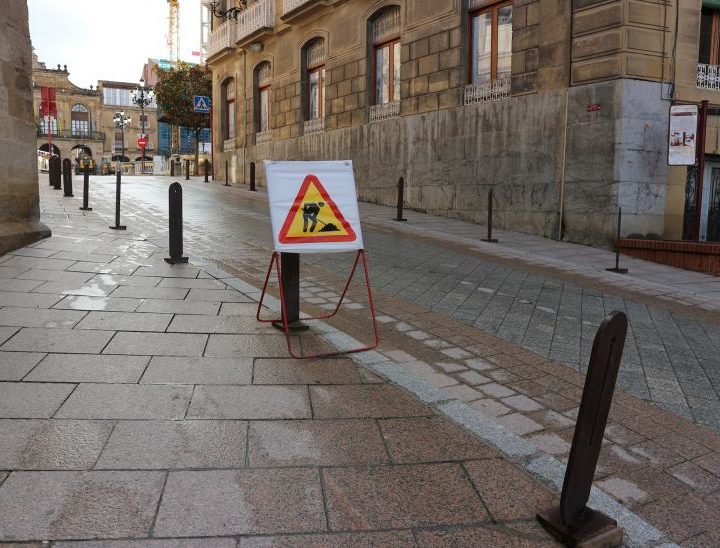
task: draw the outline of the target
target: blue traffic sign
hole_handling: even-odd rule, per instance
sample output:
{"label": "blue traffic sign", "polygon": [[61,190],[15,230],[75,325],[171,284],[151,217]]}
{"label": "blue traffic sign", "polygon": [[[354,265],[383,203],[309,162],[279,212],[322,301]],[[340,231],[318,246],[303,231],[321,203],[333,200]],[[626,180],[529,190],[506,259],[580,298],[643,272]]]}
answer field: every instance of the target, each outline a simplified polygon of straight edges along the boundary
{"label": "blue traffic sign", "polygon": [[207,96],[194,96],[194,111],[198,113],[209,113],[211,108],[211,99]]}

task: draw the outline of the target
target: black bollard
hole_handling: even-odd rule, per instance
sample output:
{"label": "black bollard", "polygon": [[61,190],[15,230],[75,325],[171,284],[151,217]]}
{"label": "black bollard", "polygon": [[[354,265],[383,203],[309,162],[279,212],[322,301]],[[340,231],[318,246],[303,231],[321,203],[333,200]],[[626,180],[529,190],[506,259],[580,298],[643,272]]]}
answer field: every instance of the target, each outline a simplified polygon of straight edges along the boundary
{"label": "black bollard", "polygon": [[63,160],[63,179],[64,197],[73,197],[72,168],[72,164],[71,160],[67,158]]}
{"label": "black bollard", "polygon": [[190,160],[186,160],[185,163],[185,178],[186,180],[190,180]]}
{"label": "black bollard", "polygon": [[628,273],[628,268],[619,268],[620,254],[621,225],[622,219],[622,208],[618,208],[617,227],[616,239],[615,244],[615,256],[616,254],[615,267],[613,268],[608,268],[607,271],[622,274]]}
{"label": "black bollard", "polygon": [[231,186],[229,183],[229,165],[227,160],[225,163],[225,177],[226,181],[224,186]]}
{"label": "black bollard", "polygon": [[78,209],[91,212],[92,208],[88,207],[89,197],[89,167],[83,165],[83,206]]}
{"label": "black bollard", "polygon": [[204,161],[204,182],[207,183],[209,182],[209,162],[206,158]]}
{"label": "black bollard", "polygon": [[250,191],[256,191],[256,166],[255,162],[251,162],[250,167]]}
{"label": "black bollard", "polygon": [[[290,331],[307,331],[310,327],[300,321],[300,255],[296,253],[288,253],[282,252],[280,255],[280,274],[284,297],[286,313]],[[284,331],[284,326],[282,320],[271,324],[277,329]]]}
{"label": "black bollard", "polygon": [[620,546],[624,532],[617,527],[617,522],[604,514],[587,507],[593,480],[602,444],[616,381],[623,352],[628,325],[627,316],[622,312],[613,312],[600,325],[594,341],[563,485],[559,508],[537,514],[537,519],[551,535],[567,546]]}
{"label": "black bollard", "polygon": [[116,174],[116,195],[115,218],[115,225],[108,227],[115,230],[126,230],[126,226],[120,224],[120,213],[121,191],[121,171],[117,169]]}
{"label": "black bollard", "polygon": [[174,177],[175,175],[175,164],[174,160],[171,159],[170,164],[170,173],[171,177]]}
{"label": "black bollard", "polygon": [[493,202],[494,194],[492,189],[490,189],[488,195],[488,203],[487,226],[487,239],[481,239],[482,241],[490,243],[497,243],[499,240],[492,238],[493,220]]}
{"label": "black bollard", "polygon": [[404,200],[404,177],[400,177],[398,184],[397,210],[397,217],[393,220],[405,222],[408,220],[403,218]]}
{"label": "black bollard", "polygon": [[183,216],[182,187],[177,181],[169,186],[169,247],[170,257],[163,260],[168,263],[172,264],[187,263],[189,258],[183,256]]}
{"label": "black bollard", "polygon": [[50,161],[50,180],[51,184],[55,190],[60,190],[62,187],[62,177],[61,173],[62,165],[61,159],[58,157],[53,157]]}

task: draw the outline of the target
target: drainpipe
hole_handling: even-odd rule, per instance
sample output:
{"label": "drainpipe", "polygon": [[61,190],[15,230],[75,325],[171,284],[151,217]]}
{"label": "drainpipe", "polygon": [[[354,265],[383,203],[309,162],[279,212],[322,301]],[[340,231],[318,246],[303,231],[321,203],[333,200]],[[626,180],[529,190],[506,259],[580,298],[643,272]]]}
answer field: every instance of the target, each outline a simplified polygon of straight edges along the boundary
{"label": "drainpipe", "polygon": [[562,231],[564,212],[564,190],[566,175],[567,141],[568,125],[569,95],[569,91],[572,86],[572,55],[573,23],[573,4],[570,2],[569,11],[569,28],[567,65],[568,63],[568,81],[565,96],[565,110],[564,121],[563,144],[562,167],[561,172],[558,211],[558,227],[557,238],[559,242],[562,238]]}

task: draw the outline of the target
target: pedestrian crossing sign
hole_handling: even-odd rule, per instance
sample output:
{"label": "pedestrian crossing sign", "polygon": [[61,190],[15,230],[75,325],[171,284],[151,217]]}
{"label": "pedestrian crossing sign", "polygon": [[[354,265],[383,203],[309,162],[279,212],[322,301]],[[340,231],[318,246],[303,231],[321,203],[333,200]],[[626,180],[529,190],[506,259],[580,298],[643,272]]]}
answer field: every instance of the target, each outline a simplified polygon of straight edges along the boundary
{"label": "pedestrian crossing sign", "polygon": [[207,96],[194,96],[194,111],[197,113],[209,113],[211,106],[211,99]]}
{"label": "pedestrian crossing sign", "polygon": [[356,192],[351,162],[265,162],[276,251],[288,252],[324,252],[358,250],[362,248]]}

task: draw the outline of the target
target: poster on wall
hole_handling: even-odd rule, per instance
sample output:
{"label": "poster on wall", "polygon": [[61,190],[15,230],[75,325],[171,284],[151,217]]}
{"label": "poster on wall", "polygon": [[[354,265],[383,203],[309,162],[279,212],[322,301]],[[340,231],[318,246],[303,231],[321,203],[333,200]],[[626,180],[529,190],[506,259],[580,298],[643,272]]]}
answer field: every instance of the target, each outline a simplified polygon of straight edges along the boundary
{"label": "poster on wall", "polygon": [[675,105],[670,107],[669,143],[668,164],[672,166],[689,165],[695,165],[696,161],[696,147],[698,120],[698,105]]}
{"label": "poster on wall", "polygon": [[265,165],[275,250],[280,252],[315,253],[349,251],[363,249],[363,245],[353,168],[351,161],[307,162],[287,162],[265,161]]}

